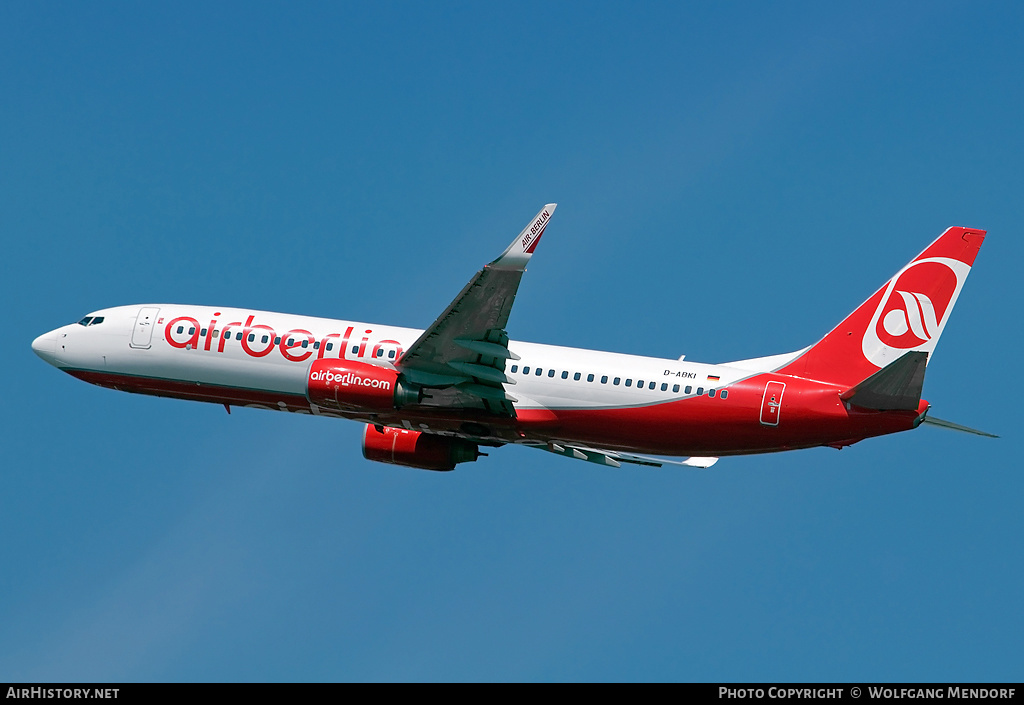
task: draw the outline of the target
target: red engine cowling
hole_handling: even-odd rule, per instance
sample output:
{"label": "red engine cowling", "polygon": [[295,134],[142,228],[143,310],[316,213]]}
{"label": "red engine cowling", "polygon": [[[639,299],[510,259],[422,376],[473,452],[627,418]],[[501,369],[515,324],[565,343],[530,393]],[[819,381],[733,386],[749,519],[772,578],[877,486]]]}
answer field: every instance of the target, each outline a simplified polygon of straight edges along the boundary
{"label": "red engine cowling", "polygon": [[436,471],[451,471],[457,463],[475,461],[480,455],[477,444],[455,438],[434,435],[417,431],[387,427],[379,427],[367,425],[364,433],[363,444],[363,454],[366,459],[374,461]]}
{"label": "red engine cowling", "polygon": [[419,393],[403,383],[398,372],[393,369],[354,361],[334,359],[323,359],[312,362],[307,377],[307,397],[312,403],[325,408],[344,410],[388,411],[419,400]]}

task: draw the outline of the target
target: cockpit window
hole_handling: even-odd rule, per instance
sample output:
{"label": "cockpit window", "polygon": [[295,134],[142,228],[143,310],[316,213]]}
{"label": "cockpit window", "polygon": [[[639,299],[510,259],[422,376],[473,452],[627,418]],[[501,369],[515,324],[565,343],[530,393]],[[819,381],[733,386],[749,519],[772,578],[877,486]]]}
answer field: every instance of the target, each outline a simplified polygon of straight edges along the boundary
{"label": "cockpit window", "polygon": [[100,324],[104,322],[104,317],[100,316],[92,317],[87,316],[78,322],[78,324],[86,327]]}
{"label": "cockpit window", "polygon": [[78,324],[84,326],[88,326],[92,320],[92,317],[85,317],[78,322]]}

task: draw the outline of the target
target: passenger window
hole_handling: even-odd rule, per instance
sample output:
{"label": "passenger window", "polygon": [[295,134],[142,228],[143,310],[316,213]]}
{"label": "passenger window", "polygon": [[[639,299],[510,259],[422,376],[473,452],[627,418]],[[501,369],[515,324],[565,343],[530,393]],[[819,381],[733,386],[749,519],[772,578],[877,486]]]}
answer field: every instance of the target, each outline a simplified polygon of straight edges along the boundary
{"label": "passenger window", "polygon": [[178,335],[179,334],[183,333],[184,329],[183,326],[178,326],[177,331]]}
{"label": "passenger window", "polygon": [[358,345],[353,345],[352,350],[352,354],[357,355],[358,355],[358,351],[359,349]]}
{"label": "passenger window", "polygon": [[710,389],[708,393],[709,397],[713,398],[716,397],[717,390],[715,389]]}
{"label": "passenger window", "polygon": [[563,379],[567,379],[568,377],[568,373],[567,371],[563,371],[561,374],[561,378]]}
{"label": "passenger window", "polygon": [[698,387],[696,391],[696,395],[698,396],[702,396],[704,391],[702,387]]}
{"label": "passenger window", "polygon": [[200,331],[200,335],[203,337],[205,337],[207,333],[207,329],[206,328],[202,328]]}
{"label": "passenger window", "polygon": [[727,398],[728,394],[728,390],[723,389],[720,396],[723,400]]}
{"label": "passenger window", "polygon": [[548,371],[548,374],[549,378],[554,378],[555,376],[556,371],[553,369],[552,369]]}
{"label": "passenger window", "polygon": [[329,342],[328,344],[327,342],[326,349],[328,351],[332,351],[333,347],[333,343]]}
{"label": "passenger window", "polygon": [[632,380],[631,378],[627,378],[625,381],[625,386],[627,387],[631,387],[632,385]]}
{"label": "passenger window", "polygon": [[512,373],[516,373],[518,370],[518,365],[512,365],[510,371]]}
{"label": "passenger window", "polygon": [[268,343],[269,339],[269,336],[265,335],[263,335],[261,339],[261,343],[265,344]]}
{"label": "passenger window", "polygon": [[606,375],[601,377],[600,382],[602,384],[606,384],[608,380],[608,375],[607,377]]}
{"label": "passenger window", "polygon": [[389,359],[394,359],[396,355],[396,351],[394,350],[390,350],[388,354]]}
{"label": "passenger window", "polygon": [[594,375],[592,374],[588,374],[587,381],[589,382],[593,382],[594,380]]}
{"label": "passenger window", "polygon": [[667,383],[662,383],[661,387],[661,391],[667,391],[668,387]]}
{"label": "passenger window", "polygon": [[639,389],[643,389],[644,385],[644,381],[642,380],[638,380],[637,387]]}
{"label": "passenger window", "polygon": [[543,371],[542,368],[537,367],[535,371],[535,376],[541,376]]}
{"label": "passenger window", "polygon": [[685,388],[684,393],[688,395],[691,394],[692,390],[692,386],[688,385]]}
{"label": "passenger window", "polygon": [[573,377],[574,381],[579,381],[581,378],[581,373],[577,372],[578,373],[575,373]]}
{"label": "passenger window", "polygon": [[294,339],[290,338],[288,338],[287,343],[287,347],[293,347],[294,345]]}
{"label": "passenger window", "polygon": [[674,384],[672,389],[673,393],[678,393],[680,389],[680,385],[676,384]]}
{"label": "passenger window", "polygon": [[189,331],[188,332],[189,335],[194,335],[196,330],[194,327],[190,327]]}
{"label": "passenger window", "polygon": [[615,377],[613,381],[613,385],[619,385],[620,383],[620,377]]}
{"label": "passenger window", "polygon": [[530,367],[528,366],[524,366],[523,369],[523,373],[524,375],[528,375],[530,372]]}
{"label": "passenger window", "polygon": [[303,348],[307,348],[308,346],[308,339],[306,339],[302,341],[301,346]]}
{"label": "passenger window", "polygon": [[251,333],[248,336],[248,342],[254,342],[255,338],[255,335]]}
{"label": "passenger window", "polygon": [[650,384],[649,385],[648,387],[650,390],[654,390],[656,386],[656,382],[652,381],[648,383]]}
{"label": "passenger window", "polygon": [[320,347],[320,343],[319,341],[315,341],[313,347],[318,350]]}
{"label": "passenger window", "polygon": [[236,337],[236,339],[240,341],[241,340],[243,339],[243,332],[237,332]]}

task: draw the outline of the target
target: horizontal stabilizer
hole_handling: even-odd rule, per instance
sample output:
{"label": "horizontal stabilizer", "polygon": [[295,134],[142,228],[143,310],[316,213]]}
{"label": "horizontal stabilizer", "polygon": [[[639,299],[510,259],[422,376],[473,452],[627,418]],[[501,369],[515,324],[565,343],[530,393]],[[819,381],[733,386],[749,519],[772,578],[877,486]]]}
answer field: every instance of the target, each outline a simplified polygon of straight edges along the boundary
{"label": "horizontal stabilizer", "polygon": [[986,437],[994,438],[998,438],[999,436],[979,430],[964,426],[948,421],[929,416],[925,416],[923,422],[929,424],[952,430],[969,433]]}
{"label": "horizontal stabilizer", "polygon": [[841,400],[865,409],[884,410],[916,410],[920,403],[928,354],[922,351],[907,353],[840,395]]}

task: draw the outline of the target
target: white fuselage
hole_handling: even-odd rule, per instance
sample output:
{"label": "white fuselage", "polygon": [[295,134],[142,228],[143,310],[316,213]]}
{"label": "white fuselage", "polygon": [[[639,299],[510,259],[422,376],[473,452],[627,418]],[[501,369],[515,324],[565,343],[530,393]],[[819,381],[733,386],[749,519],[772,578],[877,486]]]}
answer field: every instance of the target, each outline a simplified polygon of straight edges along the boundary
{"label": "white fuselage", "polygon": [[[306,373],[312,360],[339,358],[390,367],[421,334],[421,330],[368,323],[258,311],[183,305],[149,304],[142,306],[124,306],[93,312],[90,317],[103,316],[104,322],[95,326],[68,325],[46,335],[54,338],[53,364],[63,369],[196,383],[200,386],[240,388],[281,395],[286,408],[306,392]],[[506,374],[515,383],[507,387],[518,408],[571,409],[649,405],[696,395],[697,388],[722,387],[750,375],[753,371],[729,367],[513,341],[508,348],[521,359],[506,364]],[[157,310],[150,337],[131,342],[139,313],[144,307]]]}

